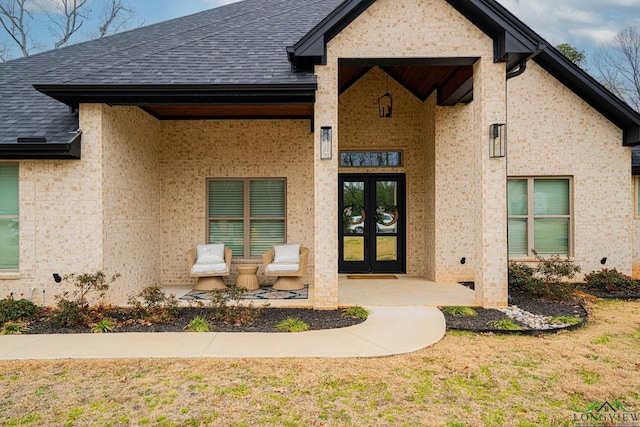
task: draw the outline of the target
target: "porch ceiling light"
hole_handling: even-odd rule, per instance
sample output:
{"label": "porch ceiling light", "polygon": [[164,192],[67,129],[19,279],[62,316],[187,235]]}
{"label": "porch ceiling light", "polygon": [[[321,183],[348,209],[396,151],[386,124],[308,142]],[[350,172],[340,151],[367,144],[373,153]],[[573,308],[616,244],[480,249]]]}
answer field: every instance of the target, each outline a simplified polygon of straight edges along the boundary
{"label": "porch ceiling light", "polygon": [[387,88],[386,92],[382,97],[378,98],[378,102],[379,112],[381,118],[392,118],[392,113],[393,101],[392,96],[389,92],[389,78],[387,74]]}
{"label": "porch ceiling light", "polygon": [[490,125],[490,135],[489,144],[490,158],[501,158],[505,157],[506,153],[506,140],[505,136],[506,132],[506,124],[502,123],[498,123]]}

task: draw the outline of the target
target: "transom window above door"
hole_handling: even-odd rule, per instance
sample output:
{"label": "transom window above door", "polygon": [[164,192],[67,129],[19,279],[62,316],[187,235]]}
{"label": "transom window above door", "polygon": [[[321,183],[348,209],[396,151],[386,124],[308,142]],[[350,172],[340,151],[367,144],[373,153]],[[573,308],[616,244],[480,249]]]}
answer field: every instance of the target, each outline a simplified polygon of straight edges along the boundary
{"label": "transom window above door", "polygon": [[508,239],[509,255],[527,257],[533,255],[533,250],[540,254],[547,255],[571,255],[572,216],[571,195],[571,182],[569,178],[549,178],[509,178],[508,183]]}
{"label": "transom window above door", "polygon": [[260,257],[267,250],[276,244],[282,244],[286,242],[286,181],[282,179],[210,179],[208,183],[208,219],[207,223],[209,243],[222,242],[233,250],[233,257]]}
{"label": "transom window above door", "polygon": [[403,151],[340,151],[340,167],[399,167],[403,165]]}

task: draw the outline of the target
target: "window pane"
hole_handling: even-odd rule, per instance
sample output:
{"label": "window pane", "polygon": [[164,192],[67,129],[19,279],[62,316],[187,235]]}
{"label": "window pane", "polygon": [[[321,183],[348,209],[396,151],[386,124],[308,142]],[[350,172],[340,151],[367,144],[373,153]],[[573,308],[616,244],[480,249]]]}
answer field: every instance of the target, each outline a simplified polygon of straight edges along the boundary
{"label": "window pane", "polygon": [[343,242],[344,253],[343,256],[344,261],[364,261],[364,238],[362,237],[351,236],[349,237],[345,236]]}
{"label": "window pane", "polygon": [[379,167],[402,166],[402,152],[396,151],[385,151],[381,152],[340,152],[340,165],[344,167]]}
{"label": "window pane", "polygon": [[549,179],[534,180],[534,215],[569,215],[569,181],[565,179],[554,180]]}
{"label": "window pane", "polygon": [[568,254],[569,219],[563,218],[539,218],[534,220],[534,249],[541,254]]}
{"label": "window pane", "polygon": [[275,220],[273,221],[251,221],[251,256],[260,256],[274,245],[286,243],[285,232],[285,225],[284,220]]}
{"label": "window pane", "polygon": [[528,215],[528,200],[527,193],[528,195],[527,180],[508,180],[508,215]]}
{"label": "window pane", "polygon": [[209,222],[209,243],[223,243],[232,249],[234,257],[240,257],[244,256],[244,234],[243,221],[225,221],[215,220]]}
{"label": "window pane", "polygon": [[251,217],[285,217],[285,202],[284,181],[251,181],[250,186],[250,213]]}
{"label": "window pane", "polygon": [[244,181],[209,181],[209,205],[208,216],[218,218],[234,218],[243,217],[244,213]]}
{"label": "window pane", "polygon": [[518,219],[512,218],[508,220],[508,250],[510,255],[528,255],[527,244],[527,219]]}
{"label": "window pane", "polygon": [[377,236],[376,239],[376,261],[395,261],[398,259],[397,252],[397,237],[394,236],[390,237],[385,237]]}
{"label": "window pane", "polygon": [[17,219],[0,219],[0,269],[18,269],[19,241],[19,224]]}
{"label": "window pane", "polygon": [[18,210],[19,200],[18,191],[18,165],[0,165],[0,216],[18,216]]}

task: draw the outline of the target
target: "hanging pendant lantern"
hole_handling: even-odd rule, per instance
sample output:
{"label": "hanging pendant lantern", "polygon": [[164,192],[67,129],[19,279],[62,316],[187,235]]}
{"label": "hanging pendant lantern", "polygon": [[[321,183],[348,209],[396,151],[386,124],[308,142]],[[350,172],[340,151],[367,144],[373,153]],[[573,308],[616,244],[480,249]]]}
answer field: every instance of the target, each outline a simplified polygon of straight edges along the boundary
{"label": "hanging pendant lantern", "polygon": [[379,113],[381,118],[392,118],[392,113],[393,101],[392,96],[389,92],[389,78],[387,74],[387,89],[385,94],[381,97],[378,100]]}

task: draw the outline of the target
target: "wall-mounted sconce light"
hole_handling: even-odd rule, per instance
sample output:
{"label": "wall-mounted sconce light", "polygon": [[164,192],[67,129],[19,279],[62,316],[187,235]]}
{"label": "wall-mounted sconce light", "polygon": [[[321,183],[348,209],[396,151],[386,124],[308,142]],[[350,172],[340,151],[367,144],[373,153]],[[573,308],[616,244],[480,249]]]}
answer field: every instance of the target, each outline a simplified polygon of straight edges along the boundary
{"label": "wall-mounted sconce light", "polygon": [[490,125],[490,137],[489,144],[490,158],[500,158],[505,157],[506,153],[506,140],[505,136],[506,132],[506,124],[502,123],[498,123]]}
{"label": "wall-mounted sconce light", "polygon": [[604,265],[605,265],[607,261],[607,257],[603,257],[600,261],[601,264]]}
{"label": "wall-mounted sconce light", "polygon": [[332,160],[332,128],[328,126],[322,126],[321,129],[320,154],[320,160]]}
{"label": "wall-mounted sconce light", "polygon": [[387,76],[387,88],[386,92],[383,96],[378,99],[379,115],[383,118],[392,118],[393,101],[392,97],[389,91],[389,85],[388,74]]}
{"label": "wall-mounted sconce light", "polygon": [[56,283],[60,283],[62,281],[62,277],[57,273],[54,273],[53,276],[53,278]]}

